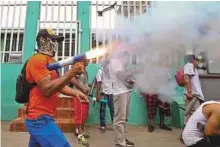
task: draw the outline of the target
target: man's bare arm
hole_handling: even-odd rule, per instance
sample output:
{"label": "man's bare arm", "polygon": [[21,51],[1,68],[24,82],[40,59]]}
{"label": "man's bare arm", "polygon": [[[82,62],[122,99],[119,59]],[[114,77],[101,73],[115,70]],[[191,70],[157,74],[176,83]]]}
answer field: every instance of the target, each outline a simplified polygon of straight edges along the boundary
{"label": "man's bare arm", "polygon": [[96,94],[96,98],[99,100],[101,96],[101,82],[97,82],[97,87]]}
{"label": "man's bare arm", "polygon": [[69,96],[73,96],[78,98],[83,101],[89,102],[88,97],[86,95],[79,91],[75,89],[70,88],[69,86],[65,86],[63,89],[62,88],[60,92],[65,95]]}
{"label": "man's bare arm", "polygon": [[55,93],[60,91],[63,87],[69,83],[70,81],[77,73],[85,71],[84,70],[84,65],[80,63],[76,63],[73,68],[74,69],[69,70],[65,75],[55,80],[52,80],[50,75],[49,75],[42,79],[38,82],[37,81],[37,85],[43,94],[47,97],[49,97]]}
{"label": "man's bare arm", "polygon": [[185,87],[188,93],[191,93],[192,91],[192,87],[190,79],[190,76],[188,75],[184,75],[184,79],[186,83]]}
{"label": "man's bare arm", "polygon": [[83,93],[88,94],[88,88],[84,85],[80,84],[75,77],[71,79],[72,84],[77,88],[81,90]]}
{"label": "man's bare arm", "polygon": [[219,114],[216,114],[216,112],[212,112],[209,118],[208,117],[208,122],[206,123],[204,133],[206,136],[219,135],[220,135],[220,123]]}
{"label": "man's bare arm", "polygon": [[82,91],[83,89],[83,85],[82,85],[77,81],[76,77],[73,77],[71,80],[71,82],[74,86]]}
{"label": "man's bare arm", "polygon": [[78,90],[73,89],[68,86],[65,86],[65,87],[61,89],[60,93],[61,93],[68,96],[77,96],[78,94]]}

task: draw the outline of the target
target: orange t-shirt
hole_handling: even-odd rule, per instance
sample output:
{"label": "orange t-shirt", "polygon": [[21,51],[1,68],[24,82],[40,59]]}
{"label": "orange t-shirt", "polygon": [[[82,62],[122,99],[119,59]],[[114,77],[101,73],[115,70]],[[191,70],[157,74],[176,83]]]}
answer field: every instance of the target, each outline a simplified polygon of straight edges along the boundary
{"label": "orange t-shirt", "polygon": [[[41,116],[42,115],[46,114],[51,116],[54,117],[56,109],[57,105],[58,107],[59,96],[58,98],[59,93],[58,92],[49,97],[44,96],[43,94],[38,87],[39,86],[35,86],[30,92],[29,98],[28,111],[27,115],[26,116],[27,119],[35,119]],[[50,74],[52,79],[53,80],[58,78],[58,75],[56,71],[55,70],[51,71],[50,72],[47,68],[47,64],[54,62],[56,61],[51,57],[43,54],[35,54],[37,55],[33,55],[29,60],[26,67],[26,77],[27,81],[31,83],[33,82],[37,83],[38,82],[45,77]]]}

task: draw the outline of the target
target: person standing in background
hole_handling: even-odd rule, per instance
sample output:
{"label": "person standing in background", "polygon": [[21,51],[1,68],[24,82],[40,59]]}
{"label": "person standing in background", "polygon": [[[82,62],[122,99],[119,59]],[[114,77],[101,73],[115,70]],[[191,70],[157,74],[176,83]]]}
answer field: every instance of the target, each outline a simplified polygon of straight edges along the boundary
{"label": "person standing in background", "polygon": [[[200,79],[199,78],[198,67],[200,60],[196,58],[196,56],[192,54],[190,54],[185,56],[185,61],[186,63],[183,68],[184,72],[185,89],[184,92],[185,107],[184,122],[184,127],[183,127],[184,129],[187,122],[190,117],[201,104],[202,103],[205,101],[203,93],[201,87]],[[183,141],[182,139],[182,135],[181,134],[180,140]]]}
{"label": "person standing in background", "polygon": [[199,77],[198,68],[197,70],[199,63],[199,59],[197,59],[195,55],[191,54],[186,56],[187,63],[185,64],[183,68],[184,70],[184,79],[186,83],[185,86],[185,106],[186,104],[185,117],[184,123],[185,125],[189,118],[195,110],[199,107],[201,103],[205,101],[203,93],[201,87],[201,85]]}
{"label": "person standing in background", "polygon": [[108,105],[110,112],[112,122],[113,122],[114,112],[113,95],[113,85],[112,80],[110,74],[109,60],[107,59],[107,55],[105,58],[105,59],[102,64],[100,69],[98,71],[96,76],[97,88],[97,94],[96,94],[98,102],[101,99],[105,99],[106,101],[107,102],[100,101],[100,128],[99,128],[102,133],[104,133],[106,128],[106,121],[105,117],[106,113],[106,105]]}
{"label": "person standing in background", "polygon": [[[73,99],[73,106],[74,128],[74,132],[78,142],[83,145],[85,146],[89,146],[88,140],[87,139],[89,138],[89,134],[85,132],[85,123],[88,117],[89,109],[89,102],[87,101],[81,101],[77,99]],[[88,91],[89,93],[88,87],[89,89],[88,82],[88,74],[86,70],[85,71],[85,72],[72,78],[71,82],[73,86],[73,88],[78,90],[82,92],[86,95],[88,96]],[[88,61],[86,59],[84,60],[85,68],[88,64]]]}
{"label": "person standing in background", "polygon": [[[123,55],[119,57],[115,57],[110,60],[110,67],[113,78],[113,88],[114,110],[114,117],[113,126],[115,134],[115,146],[117,147],[121,147],[134,146],[134,143],[128,140],[126,135],[127,131],[126,124],[128,120],[129,111],[130,103],[130,94],[132,90],[128,85],[132,84],[133,86],[134,82],[130,77],[132,77],[133,73],[125,71],[125,66],[128,61],[130,61],[124,56],[127,54],[123,54]],[[125,83],[129,83],[130,84],[125,84]],[[123,59],[120,58],[123,57]]]}
{"label": "person standing in background", "polygon": [[142,93],[143,97],[144,96],[146,104],[148,115],[148,122],[149,120],[148,126],[148,130],[149,132],[153,132],[155,128],[154,124],[154,120],[157,113],[157,108],[159,111],[160,125],[159,123],[160,128],[165,130],[172,131],[172,128],[169,127],[165,125],[164,120],[165,116],[169,117],[171,116],[171,112],[170,105],[169,103],[164,103],[158,98],[158,94],[156,94]]}

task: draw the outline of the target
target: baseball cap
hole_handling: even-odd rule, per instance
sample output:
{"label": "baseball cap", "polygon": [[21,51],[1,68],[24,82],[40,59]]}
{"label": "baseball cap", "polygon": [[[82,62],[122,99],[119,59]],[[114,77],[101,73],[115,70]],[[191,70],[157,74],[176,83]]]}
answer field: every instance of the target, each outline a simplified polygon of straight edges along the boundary
{"label": "baseball cap", "polygon": [[57,35],[52,29],[43,29],[39,31],[37,36],[37,40],[39,40],[40,37],[47,37],[52,39],[53,40],[58,40],[56,41],[61,42],[65,39],[63,38],[65,37]]}

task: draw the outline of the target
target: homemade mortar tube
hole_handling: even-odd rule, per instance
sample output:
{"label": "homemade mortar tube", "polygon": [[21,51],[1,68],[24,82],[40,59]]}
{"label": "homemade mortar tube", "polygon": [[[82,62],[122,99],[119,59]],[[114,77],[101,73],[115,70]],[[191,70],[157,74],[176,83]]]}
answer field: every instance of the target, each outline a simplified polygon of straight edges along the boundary
{"label": "homemade mortar tube", "polygon": [[86,52],[86,53],[74,56],[68,58],[60,61],[49,64],[47,67],[49,70],[55,70],[64,66],[65,66],[76,63],[77,62],[81,61],[85,59],[91,59],[96,58],[100,56],[102,56],[108,51],[104,48],[102,49],[96,49]]}
{"label": "homemade mortar tube", "polygon": [[68,58],[60,61],[49,64],[47,67],[49,70],[55,70],[62,67],[75,63],[83,60],[86,59],[86,54],[83,54],[79,55],[71,57]]}

